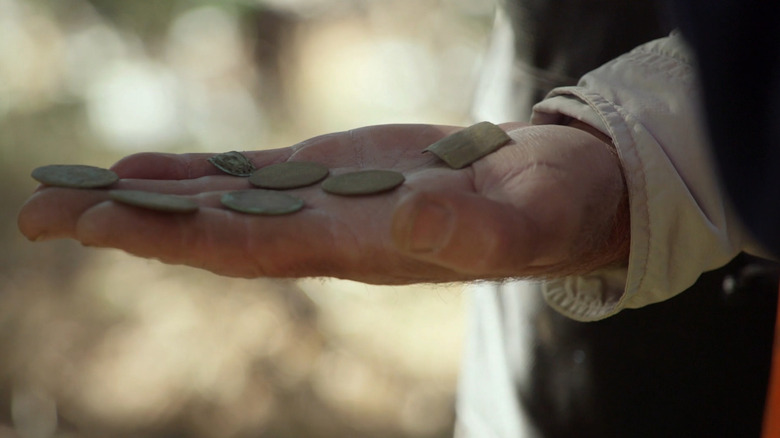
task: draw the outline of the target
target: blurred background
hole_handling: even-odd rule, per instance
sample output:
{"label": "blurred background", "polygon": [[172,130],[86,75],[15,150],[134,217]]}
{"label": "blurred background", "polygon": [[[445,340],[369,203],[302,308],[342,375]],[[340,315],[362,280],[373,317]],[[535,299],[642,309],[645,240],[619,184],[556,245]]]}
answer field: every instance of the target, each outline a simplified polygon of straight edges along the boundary
{"label": "blurred background", "polygon": [[466,301],[462,287],[373,287],[345,281],[323,280],[285,281],[228,279],[190,268],[167,266],[114,251],[86,249],[69,240],[31,244],[16,231],[16,212],[37,185],[28,175],[37,166],[56,163],[79,163],[107,167],[121,157],[137,151],[215,152],[283,147],[319,134],[379,123],[409,122],[469,124],[469,104],[492,20],[493,2],[481,0],[224,0],[220,1],[34,0],[0,0],[0,286],[0,438],[97,437],[446,437],[452,434],[455,387],[463,339]]}

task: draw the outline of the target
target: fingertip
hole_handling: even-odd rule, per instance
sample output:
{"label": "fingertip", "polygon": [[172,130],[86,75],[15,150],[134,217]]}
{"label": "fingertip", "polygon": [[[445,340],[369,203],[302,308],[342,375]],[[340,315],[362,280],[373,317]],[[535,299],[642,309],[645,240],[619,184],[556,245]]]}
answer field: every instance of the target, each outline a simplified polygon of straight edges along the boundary
{"label": "fingertip", "polygon": [[17,227],[21,233],[23,235],[30,241],[37,241],[44,240],[45,233],[43,233],[37,223],[36,217],[32,213],[29,205],[32,200],[28,200],[20,209],[17,215]]}
{"label": "fingertip", "polygon": [[52,191],[57,189],[44,188],[43,190],[36,191],[22,206],[17,215],[17,226],[19,230],[29,241],[36,242],[55,239],[63,235],[67,234],[67,227],[61,219],[63,215],[60,214],[61,206],[58,201],[63,198],[53,196]]}
{"label": "fingertip", "polygon": [[22,206],[17,215],[17,226],[21,233],[28,239],[32,241],[39,241],[74,237],[77,223],[83,213],[107,198],[106,190],[88,190],[47,187],[31,196]]}

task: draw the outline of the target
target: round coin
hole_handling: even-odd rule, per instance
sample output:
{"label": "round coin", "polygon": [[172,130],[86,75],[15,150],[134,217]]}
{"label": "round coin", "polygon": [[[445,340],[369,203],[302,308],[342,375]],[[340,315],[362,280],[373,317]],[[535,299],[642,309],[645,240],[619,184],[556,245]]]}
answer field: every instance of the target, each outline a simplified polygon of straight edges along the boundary
{"label": "round coin", "polygon": [[344,196],[355,196],[375,194],[391,190],[401,185],[405,180],[403,174],[394,171],[384,170],[365,170],[333,176],[325,180],[322,185],[323,190],[329,193]]}
{"label": "round coin", "polygon": [[208,159],[209,162],[222,171],[231,175],[245,177],[251,175],[256,169],[255,167],[248,158],[239,152],[235,151],[223,153],[214,156]]}
{"label": "round coin", "polygon": [[135,190],[111,190],[109,193],[110,198],[114,201],[133,206],[157,211],[175,213],[193,213],[197,211],[199,207],[197,203],[191,199],[180,196]]}
{"label": "round coin", "polygon": [[268,189],[275,189],[280,190],[298,188],[308,186],[316,183],[328,176],[329,170],[326,166],[312,162],[285,162],[267,166],[255,171],[249,178],[249,182],[255,186]]}
{"label": "round coin", "polygon": [[227,207],[236,211],[250,214],[265,215],[283,215],[293,213],[302,209],[305,201],[281,192],[259,189],[257,189],[229,192],[225,194],[221,197],[221,203]]}
{"label": "round coin", "polygon": [[82,165],[47,165],[33,170],[31,176],[36,180],[45,185],[60,187],[77,188],[98,188],[108,186],[116,182],[119,178],[117,174],[110,170],[97,167]]}

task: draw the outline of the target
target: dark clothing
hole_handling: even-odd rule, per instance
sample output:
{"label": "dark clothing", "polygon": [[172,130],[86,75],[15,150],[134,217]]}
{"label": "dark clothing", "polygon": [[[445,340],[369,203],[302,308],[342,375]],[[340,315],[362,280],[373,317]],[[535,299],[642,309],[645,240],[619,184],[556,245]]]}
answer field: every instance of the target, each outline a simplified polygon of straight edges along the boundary
{"label": "dark clothing", "polygon": [[672,30],[671,22],[663,18],[663,11],[654,0],[617,1],[613,0],[501,0],[502,5],[510,19],[515,37],[515,58],[521,69],[531,72],[538,72],[535,84],[527,84],[535,89],[536,102],[541,101],[553,86],[575,85],[580,76],[648,41],[665,36]]}
{"label": "dark clothing", "polygon": [[718,163],[723,183],[741,218],[761,243],[776,255],[780,256],[780,2],[768,0],[672,0],[671,7],[684,35],[691,45],[699,63],[699,74],[703,91],[704,109],[712,144]]}
{"label": "dark clothing", "polygon": [[[534,362],[529,385],[518,387],[523,406],[543,438],[740,437],[760,437],[768,381],[777,301],[777,283],[768,266],[750,257],[741,256],[722,269],[705,274],[694,286],[670,300],[638,309],[629,309],[607,319],[590,323],[573,321],[549,309],[540,309],[532,326],[545,328],[534,345]],[[565,399],[558,395],[562,387],[571,392]],[[587,382],[577,382],[585,369]],[[572,361],[578,354],[583,366]],[[580,374],[565,371],[575,367]]]}

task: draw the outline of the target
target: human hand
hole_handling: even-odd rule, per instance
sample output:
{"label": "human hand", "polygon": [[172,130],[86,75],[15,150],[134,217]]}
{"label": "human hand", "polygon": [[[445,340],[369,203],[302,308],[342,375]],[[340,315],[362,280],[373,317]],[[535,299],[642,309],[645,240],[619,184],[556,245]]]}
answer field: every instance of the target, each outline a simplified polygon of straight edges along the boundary
{"label": "human hand", "polygon": [[628,210],[620,165],[610,145],[582,130],[564,126],[503,125],[514,141],[462,170],[451,170],[432,154],[421,154],[422,149],[460,128],[428,125],[380,125],[316,137],[289,148],[244,153],[258,167],[285,161],[315,161],[330,167],[332,175],[360,169],[388,169],[404,173],[407,182],[392,192],[362,197],[341,197],[324,193],[317,185],[290,191],[307,202],[303,210],[288,216],[253,216],[222,208],[219,199],[223,192],[251,188],[246,179],[223,174],[206,160],[213,154],[135,154],[120,161],[112,168],[122,179],[111,188],[140,190],[185,195],[197,201],[201,208],[195,215],[164,214],[110,202],[107,191],[42,187],[24,204],[18,219],[21,232],[31,240],[73,238],[88,246],[117,248],[142,257],[202,268],[223,275],[247,277],[298,277],[329,276],[379,284],[392,284],[567,275],[626,261],[628,250]]}

